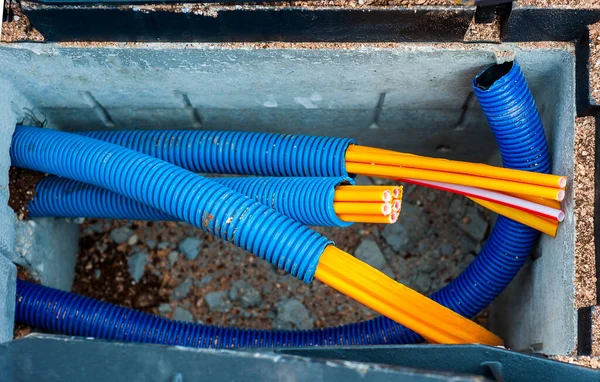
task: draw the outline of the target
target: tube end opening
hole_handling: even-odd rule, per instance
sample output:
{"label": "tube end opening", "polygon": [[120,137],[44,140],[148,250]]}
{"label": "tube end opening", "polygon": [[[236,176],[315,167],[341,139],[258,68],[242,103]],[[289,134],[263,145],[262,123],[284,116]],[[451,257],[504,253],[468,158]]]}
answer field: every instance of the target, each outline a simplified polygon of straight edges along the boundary
{"label": "tube end opening", "polygon": [[488,90],[495,82],[503,77],[510,72],[513,67],[514,63],[513,61],[507,61],[507,62],[500,64],[493,65],[488,68],[478,75],[475,80],[475,85],[480,89],[484,90]]}
{"label": "tube end opening", "polygon": [[381,211],[384,216],[390,215],[392,212],[392,204],[390,203],[384,203],[382,206],[382,207]]}
{"label": "tube end opening", "polygon": [[565,177],[561,177],[559,180],[559,187],[561,188],[565,188],[567,184],[567,179]]}
{"label": "tube end opening", "polygon": [[556,196],[557,201],[559,201],[559,202],[564,200],[565,195],[565,191],[563,190],[559,190],[557,194],[557,198]]}
{"label": "tube end opening", "polygon": [[392,192],[388,191],[389,190],[384,190],[383,193],[382,197],[383,201],[387,203],[391,203],[393,199]]}
{"label": "tube end opening", "polygon": [[562,222],[563,221],[565,217],[565,213],[564,211],[560,211],[558,214],[557,218],[558,222]]}

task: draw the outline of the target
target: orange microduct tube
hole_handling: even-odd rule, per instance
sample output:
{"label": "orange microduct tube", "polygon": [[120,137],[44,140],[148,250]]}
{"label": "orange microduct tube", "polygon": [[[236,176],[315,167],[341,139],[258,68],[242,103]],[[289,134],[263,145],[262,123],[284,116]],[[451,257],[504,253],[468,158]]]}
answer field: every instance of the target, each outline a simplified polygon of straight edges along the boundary
{"label": "orange microduct tube", "polygon": [[393,198],[391,190],[375,191],[364,191],[344,190],[340,190],[336,189],[334,196],[334,202],[379,202],[377,201],[386,202],[391,202]]}
{"label": "orange microduct tube", "polygon": [[458,173],[497,179],[501,179],[557,188],[564,188],[567,182],[566,178],[562,176],[510,169],[477,163],[466,162],[404,154],[391,151],[352,145],[346,151],[346,162],[370,163],[386,165],[442,171],[453,173]]}
{"label": "orange microduct tube", "polygon": [[391,214],[392,210],[392,203],[374,203],[334,202],[333,205],[335,213],[339,215],[340,214],[380,215],[386,216]]}
{"label": "orange microduct tube", "polygon": [[366,223],[383,224],[392,224],[396,222],[398,218],[398,213],[392,212],[389,216],[379,215],[373,215],[351,214],[338,214],[339,219],[346,222]]}
{"label": "orange microduct tube", "polygon": [[486,208],[492,211],[535,229],[552,237],[556,237],[558,226],[559,223],[521,210],[489,201],[472,197],[468,198],[472,200]]}
{"label": "orange microduct tube", "polygon": [[469,175],[428,170],[382,165],[377,165],[357,163],[347,163],[346,167],[349,172],[366,175],[397,179],[400,178],[409,178],[463,185],[504,192],[512,192],[541,197],[561,201],[565,195],[565,191],[561,189],[531,184],[520,183],[506,180],[487,178]]}
{"label": "orange microduct tube", "polygon": [[331,245],[325,248],[316,270],[315,277],[319,280],[353,299],[418,333],[432,343],[447,344],[461,344],[476,343],[494,346],[502,345],[503,341],[497,336],[477,324],[413,290],[395,281],[379,271],[349,254]]}

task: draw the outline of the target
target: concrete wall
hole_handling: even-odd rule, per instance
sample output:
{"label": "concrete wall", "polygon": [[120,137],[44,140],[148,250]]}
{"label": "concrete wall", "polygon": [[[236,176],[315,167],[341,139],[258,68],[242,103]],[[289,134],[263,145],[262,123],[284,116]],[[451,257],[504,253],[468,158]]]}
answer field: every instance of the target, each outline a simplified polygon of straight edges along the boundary
{"label": "concrete wall", "polygon": [[[228,49],[214,45],[192,44],[152,44],[133,47],[67,47],[51,44],[0,45],[0,78],[7,78],[48,122],[49,127],[66,130],[188,128],[285,132],[354,137],[362,144],[415,152],[420,154],[478,161],[492,161],[497,158],[495,142],[477,103],[471,95],[471,80],[481,68],[509,56],[516,56],[530,84],[549,134],[557,172],[571,177],[573,169],[572,157],[574,117],[574,52],[560,48],[534,49],[510,45],[407,45],[396,48],[316,49]],[[575,312],[573,302],[573,214],[570,200],[566,202],[567,217],[556,239],[542,239],[538,257],[494,306],[492,317],[494,326],[513,348],[535,348],[550,354],[566,354],[575,347]]]}

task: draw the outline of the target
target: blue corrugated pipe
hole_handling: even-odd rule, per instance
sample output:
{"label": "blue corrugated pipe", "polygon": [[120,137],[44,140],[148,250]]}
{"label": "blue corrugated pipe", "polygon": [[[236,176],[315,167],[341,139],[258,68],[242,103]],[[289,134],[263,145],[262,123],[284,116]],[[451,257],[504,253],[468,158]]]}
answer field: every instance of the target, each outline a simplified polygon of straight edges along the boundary
{"label": "blue corrugated pipe", "polygon": [[[353,183],[350,178],[333,177],[328,178],[237,177],[239,178],[209,178],[217,183],[243,194],[305,225],[347,227],[353,223],[341,221],[335,212],[333,206],[336,187],[344,182]],[[167,221],[177,219],[146,204],[141,203],[106,189],[65,178],[54,176],[48,176],[37,183],[35,197],[28,204],[29,217],[43,217],[96,218]]]}
{"label": "blue corrugated pipe", "polygon": [[355,142],[347,138],[341,138],[249,132],[165,130],[144,131],[140,130],[98,131],[79,133],[85,136],[120,145],[172,163],[194,172],[225,174],[239,174],[282,177],[348,177],[345,162],[345,153],[348,146]]}
{"label": "blue corrugated pipe", "polygon": [[[416,343],[423,340],[419,335],[384,317],[339,327],[298,332],[270,332],[220,328],[169,321],[83,297],[18,281],[16,320],[32,325],[73,335],[92,336],[100,338],[144,341],[158,343],[174,343],[213,347],[246,346],[294,346]],[[549,156],[541,121],[531,95],[517,62],[490,67],[474,79],[474,90],[500,146],[500,151],[506,167],[547,173],[550,169]],[[439,291],[431,295],[433,299],[465,316],[473,316],[495,299],[517,273],[536,243],[538,232],[500,215],[488,240],[480,253],[461,275]]]}
{"label": "blue corrugated pipe", "polygon": [[280,213],[243,195],[213,181],[169,163],[117,145],[78,135],[46,129],[20,126],[15,130],[10,151],[13,166],[54,174],[107,189],[158,209],[182,221],[187,222],[254,254],[306,282],[312,281],[320,257],[325,247],[331,243],[326,238]]}

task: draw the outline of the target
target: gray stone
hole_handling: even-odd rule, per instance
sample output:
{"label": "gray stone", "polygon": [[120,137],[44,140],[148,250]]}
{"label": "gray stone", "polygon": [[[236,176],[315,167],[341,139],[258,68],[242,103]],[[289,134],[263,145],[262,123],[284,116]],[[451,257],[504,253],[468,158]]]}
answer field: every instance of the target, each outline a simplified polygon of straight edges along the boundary
{"label": "gray stone", "polygon": [[132,278],[135,282],[139,282],[143,275],[145,270],[145,267],[148,261],[147,258],[147,254],[144,252],[137,252],[132,255],[128,257],[128,264],[129,272]]}
{"label": "gray stone", "polygon": [[135,234],[133,234],[128,240],[128,244],[131,246],[133,246],[137,244],[139,239],[138,240],[138,236]]}
{"label": "gray stone", "polygon": [[158,249],[161,250],[168,249],[170,247],[170,243],[167,241],[163,241],[158,244]]}
{"label": "gray stone", "polygon": [[93,233],[98,233],[103,231],[103,225],[101,222],[97,222],[87,227],[83,232],[84,236],[85,235]]}
{"label": "gray stone", "polygon": [[126,227],[120,227],[118,228],[112,229],[110,233],[110,237],[116,244],[121,244],[129,240],[129,238],[133,235],[133,231],[130,228]]}
{"label": "gray stone", "polygon": [[145,244],[147,248],[152,249],[156,248],[157,244],[157,241],[153,239],[149,239],[145,241]]}
{"label": "gray stone", "polygon": [[354,180],[356,185],[373,185],[373,181],[369,177],[361,175],[357,175]]}
{"label": "gray stone", "polygon": [[432,284],[432,280],[430,276],[426,274],[422,273],[421,272],[414,280],[412,284],[417,291],[424,294],[430,290]]}
{"label": "gray stone", "polygon": [[416,206],[410,203],[404,202],[398,223],[386,225],[383,230],[382,235],[390,247],[396,252],[401,252],[409,250],[414,247],[420,238],[427,235],[428,225],[426,217],[422,208]]}
{"label": "gray stone", "polygon": [[204,276],[200,281],[200,283],[204,285],[209,283],[211,282],[213,278],[212,275],[206,275],[208,276]]}
{"label": "gray stone", "polygon": [[165,315],[166,313],[170,313],[172,310],[170,304],[166,303],[161,303],[158,308],[158,311],[160,315]]}
{"label": "gray stone", "polygon": [[239,280],[232,283],[232,287],[229,292],[229,298],[233,301],[237,301],[239,300],[243,308],[248,308],[260,305],[262,301],[261,295],[253,286],[243,280]]}
{"label": "gray stone", "polygon": [[444,243],[440,245],[439,250],[440,254],[444,256],[449,256],[453,254],[454,254],[454,248],[451,244],[447,243]]}
{"label": "gray stone", "polygon": [[169,267],[171,267],[176,264],[179,258],[179,253],[175,251],[173,251],[169,253],[168,256]]}
{"label": "gray stone", "polygon": [[174,320],[184,322],[193,322],[193,317],[191,313],[188,310],[181,307],[176,307],[173,317]]}
{"label": "gray stone", "polygon": [[389,277],[393,279],[397,278],[396,277],[395,274],[391,268],[387,265],[385,265],[380,271]]}
{"label": "gray stone", "polygon": [[459,198],[454,198],[451,203],[448,211],[451,216],[456,219],[460,219],[465,215],[466,211],[466,201],[461,197],[457,197]]}
{"label": "gray stone", "polygon": [[176,287],[173,290],[171,294],[171,299],[174,300],[180,300],[186,297],[188,294],[191,288],[193,283],[192,279],[188,277],[181,283]]}
{"label": "gray stone", "polygon": [[467,209],[466,218],[466,222],[462,220],[456,222],[457,226],[475,240],[480,241],[484,239],[487,232],[488,226],[488,222],[483,218],[479,212],[475,207],[469,206]]}
{"label": "gray stone", "polygon": [[376,242],[372,240],[368,239],[363,239],[359,245],[356,249],[354,253],[355,257],[362,261],[363,261],[375,268],[381,270],[387,264],[384,256]]}
{"label": "gray stone", "polygon": [[95,279],[99,279],[101,276],[101,271],[99,269],[95,269],[94,271],[94,275]]}
{"label": "gray stone", "polygon": [[427,273],[428,274],[436,270],[437,265],[438,261],[437,258],[429,255],[425,255],[420,261],[418,266],[418,270],[423,273]]}
{"label": "gray stone", "polygon": [[181,242],[180,242],[178,246],[178,250],[183,253],[185,257],[189,260],[194,260],[198,255],[203,241],[199,239],[191,237],[188,237]]}
{"label": "gray stone", "polygon": [[469,253],[467,254],[466,254],[462,260],[461,260],[459,265],[460,271],[462,271],[468,267],[476,257],[473,253]]}
{"label": "gray stone", "polygon": [[277,329],[303,329],[301,330],[312,329],[314,326],[314,322],[305,306],[299,301],[295,299],[287,299],[277,303],[277,315],[274,324]]}
{"label": "gray stone", "polygon": [[204,297],[207,304],[211,312],[228,312],[231,308],[231,302],[228,298],[228,291],[219,291],[217,292],[213,292],[209,293]]}
{"label": "gray stone", "polygon": [[461,253],[465,254],[466,253],[472,253],[476,252],[477,244],[477,243],[473,241],[470,237],[462,237],[460,243]]}

